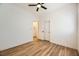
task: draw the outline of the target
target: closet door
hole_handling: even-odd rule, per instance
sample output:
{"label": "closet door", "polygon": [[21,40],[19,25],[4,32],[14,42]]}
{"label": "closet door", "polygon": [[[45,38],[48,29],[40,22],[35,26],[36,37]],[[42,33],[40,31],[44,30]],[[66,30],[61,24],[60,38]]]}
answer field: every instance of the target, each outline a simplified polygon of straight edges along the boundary
{"label": "closet door", "polygon": [[45,40],[45,25],[44,21],[41,21],[40,28],[40,36],[41,40]]}
{"label": "closet door", "polygon": [[41,36],[42,40],[45,40],[50,41],[50,21],[48,20],[46,20],[42,22],[41,25]]}
{"label": "closet door", "polygon": [[45,25],[45,40],[50,41],[50,21],[48,20],[46,20]]}

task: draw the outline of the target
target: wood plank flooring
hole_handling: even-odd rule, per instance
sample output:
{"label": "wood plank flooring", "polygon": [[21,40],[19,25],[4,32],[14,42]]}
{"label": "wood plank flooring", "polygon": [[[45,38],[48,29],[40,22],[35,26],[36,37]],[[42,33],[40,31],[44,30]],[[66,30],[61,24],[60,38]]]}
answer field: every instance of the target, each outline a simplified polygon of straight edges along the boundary
{"label": "wood plank flooring", "polygon": [[6,50],[0,51],[0,55],[3,56],[78,56],[78,51],[77,50],[66,47],[56,44],[46,41],[42,40],[43,41],[39,41],[39,43],[37,42],[38,43],[33,42],[29,42],[25,44],[12,48]]}

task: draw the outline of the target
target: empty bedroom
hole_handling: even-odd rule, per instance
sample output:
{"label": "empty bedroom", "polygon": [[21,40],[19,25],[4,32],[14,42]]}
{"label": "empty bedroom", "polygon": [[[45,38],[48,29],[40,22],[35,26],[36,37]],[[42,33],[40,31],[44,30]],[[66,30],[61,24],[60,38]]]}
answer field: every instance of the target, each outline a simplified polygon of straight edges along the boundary
{"label": "empty bedroom", "polygon": [[78,19],[79,15],[79,4],[77,3],[0,3],[0,56],[79,56],[79,17]]}

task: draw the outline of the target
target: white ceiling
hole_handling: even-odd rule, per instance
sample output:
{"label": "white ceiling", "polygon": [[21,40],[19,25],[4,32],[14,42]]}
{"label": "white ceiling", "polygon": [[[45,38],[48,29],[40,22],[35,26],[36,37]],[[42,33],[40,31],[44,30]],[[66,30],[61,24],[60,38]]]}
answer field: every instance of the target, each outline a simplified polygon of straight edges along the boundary
{"label": "white ceiling", "polygon": [[[41,8],[40,7],[39,12],[36,12],[36,6],[28,6],[29,3],[11,3],[7,4],[8,3],[4,4],[10,6],[13,5],[19,8],[29,12],[33,14],[37,17],[39,15],[40,16],[41,14],[41,16],[45,15],[49,15],[53,13],[53,12],[57,10],[70,4],[72,3],[45,3],[44,6],[47,7],[47,10],[45,10]],[[2,4],[0,5],[5,5],[3,4]],[[14,6],[12,6],[12,7],[13,7]]]}
{"label": "white ceiling", "polygon": [[[39,13],[51,13],[55,11],[56,9],[69,5],[68,3],[45,3],[44,6],[47,7],[47,10],[45,10],[41,8],[39,9]],[[29,8],[28,4],[30,3],[23,3],[19,4],[15,4],[13,5],[17,5],[17,6],[29,11],[34,13],[38,13],[36,11],[36,6],[30,6]]]}

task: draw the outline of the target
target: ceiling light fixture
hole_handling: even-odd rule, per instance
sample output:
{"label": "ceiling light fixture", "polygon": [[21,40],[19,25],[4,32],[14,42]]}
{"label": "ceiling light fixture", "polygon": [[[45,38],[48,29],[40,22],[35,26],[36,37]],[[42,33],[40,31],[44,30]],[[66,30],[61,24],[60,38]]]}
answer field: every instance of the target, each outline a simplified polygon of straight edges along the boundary
{"label": "ceiling light fixture", "polygon": [[47,9],[43,4],[45,3],[37,3],[35,4],[30,4],[27,6],[36,6],[37,7],[36,11],[38,12],[40,8],[42,8],[46,10]]}
{"label": "ceiling light fixture", "polygon": [[39,4],[36,6],[39,8],[42,6]]}

